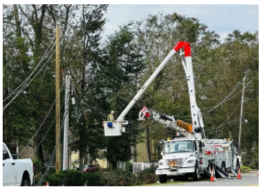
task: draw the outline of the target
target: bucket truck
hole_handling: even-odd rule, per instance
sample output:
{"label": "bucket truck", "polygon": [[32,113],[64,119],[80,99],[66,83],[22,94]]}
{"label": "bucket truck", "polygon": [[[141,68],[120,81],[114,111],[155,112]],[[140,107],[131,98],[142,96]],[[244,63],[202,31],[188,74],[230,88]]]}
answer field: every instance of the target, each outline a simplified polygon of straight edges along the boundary
{"label": "bucket truck", "polygon": [[124,120],[125,116],[160,72],[172,56],[178,51],[183,49],[184,53],[181,52],[182,59],[182,63],[185,73],[188,86],[190,103],[191,119],[192,123],[189,124],[179,120],[175,121],[174,116],[162,115],[153,110],[150,110],[144,107],[139,114],[139,119],[150,118],[154,120],[174,129],[183,136],[172,140],[163,142],[163,157],[159,162],[159,166],[155,174],[159,176],[159,181],[164,184],[167,180],[167,177],[172,176],[193,176],[195,180],[199,180],[202,173],[209,175],[211,174],[208,172],[212,170],[215,176],[215,169],[220,176],[231,177],[224,171],[231,170],[236,175],[234,169],[239,167],[241,159],[236,155],[231,147],[231,141],[227,141],[226,139],[206,139],[203,120],[201,112],[196,102],[194,79],[190,43],[180,41],[174,47],[150,77],[131,101],[115,121],[104,121],[103,123],[105,136],[120,136],[125,130],[125,126],[128,122]]}
{"label": "bucket truck", "polygon": [[196,133],[192,133],[192,125],[183,121],[174,119],[174,116],[162,114],[154,110],[146,108],[145,105],[139,113],[139,120],[143,120],[148,119],[162,124],[166,127],[171,128],[176,131],[176,138],[172,140],[160,141],[163,145],[162,158],[159,162],[156,173],[159,177],[159,181],[164,184],[167,180],[167,177],[180,177],[182,176],[186,178],[192,176],[194,180],[199,180],[203,174],[209,177],[212,170],[214,176],[231,178],[227,172],[233,172],[236,176],[241,162],[241,157],[237,155],[237,152],[231,141],[226,139],[202,139],[196,138]]}
{"label": "bucket truck", "polygon": [[195,91],[193,71],[192,65],[191,52],[190,44],[188,42],[184,42],[180,41],[175,46],[169,53],[166,57],[150,77],[135,96],[119,116],[115,121],[104,121],[103,123],[105,136],[121,136],[123,131],[124,133],[125,131],[125,127],[123,126],[129,122],[123,120],[125,116],[141,96],[156,77],[159,73],[165,66],[169,60],[175,53],[181,49],[184,49],[184,52],[185,60],[181,61],[184,67],[189,88],[190,102],[191,106],[192,120],[193,121],[192,126],[192,131],[194,134],[196,138],[200,139],[202,138],[202,134],[204,134],[204,124],[202,118],[201,112],[196,103]]}

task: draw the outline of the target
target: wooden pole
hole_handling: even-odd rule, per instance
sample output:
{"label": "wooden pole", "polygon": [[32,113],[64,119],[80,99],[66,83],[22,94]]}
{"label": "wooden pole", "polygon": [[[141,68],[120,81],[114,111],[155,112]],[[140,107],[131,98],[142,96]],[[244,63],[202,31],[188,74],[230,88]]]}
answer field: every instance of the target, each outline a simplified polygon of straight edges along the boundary
{"label": "wooden pole", "polygon": [[56,153],[56,173],[60,172],[61,168],[61,164],[60,147],[60,51],[59,34],[59,26],[57,26],[56,31],[56,69],[55,73],[56,79],[56,116]]}

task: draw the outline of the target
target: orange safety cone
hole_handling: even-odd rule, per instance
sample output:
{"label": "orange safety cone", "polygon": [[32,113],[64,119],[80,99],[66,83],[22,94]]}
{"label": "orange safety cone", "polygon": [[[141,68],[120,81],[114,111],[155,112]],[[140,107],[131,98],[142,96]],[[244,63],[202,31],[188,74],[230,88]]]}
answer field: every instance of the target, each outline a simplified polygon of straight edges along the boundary
{"label": "orange safety cone", "polygon": [[49,182],[48,183],[47,181],[46,186],[49,186]]}
{"label": "orange safety cone", "polygon": [[238,170],[238,174],[237,179],[242,179],[240,171],[240,167]]}
{"label": "orange safety cone", "polygon": [[215,181],[215,178],[213,174],[213,170],[211,170],[211,176],[210,181]]}

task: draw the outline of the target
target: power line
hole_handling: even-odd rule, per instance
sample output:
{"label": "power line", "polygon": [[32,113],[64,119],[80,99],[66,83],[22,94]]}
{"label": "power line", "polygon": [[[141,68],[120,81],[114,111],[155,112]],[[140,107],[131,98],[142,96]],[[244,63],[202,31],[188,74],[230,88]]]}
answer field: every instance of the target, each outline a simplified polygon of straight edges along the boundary
{"label": "power line", "polygon": [[[17,93],[12,99],[11,101],[4,106],[3,111],[18,97],[24,90],[35,78],[41,71],[46,65],[47,67],[47,63],[48,64],[51,57],[49,57],[49,58],[36,74],[26,85],[25,82],[21,88]],[[53,51],[53,54],[51,55],[53,55],[55,51]]]}
{"label": "power line", "polygon": [[32,141],[39,131],[43,125],[49,115],[55,104],[60,95],[61,91],[64,87],[64,85],[63,83],[62,89],[60,91],[59,96],[56,97],[56,98],[49,109],[49,110],[43,121],[38,129],[28,143],[21,152],[18,156],[20,156]]}
{"label": "power line", "polygon": [[[42,177],[36,185],[37,186],[41,185],[45,178],[49,172],[51,166],[53,162],[55,157],[55,153],[57,148],[57,141],[53,150],[52,156],[51,157],[47,168],[44,173]],[[68,114],[68,110],[65,110],[65,112],[63,116],[62,126],[61,129],[59,137],[59,141],[60,139],[61,138],[64,126],[64,122],[67,114]]]}
{"label": "power line", "polygon": [[[229,125],[233,124],[238,121],[240,117],[237,118],[232,120],[226,123],[223,123],[218,127],[215,128],[218,129],[226,126]],[[215,132],[211,130],[212,131],[208,133],[210,133]],[[208,131],[211,129],[206,130]]]}
{"label": "power line", "polygon": [[[20,91],[15,95],[11,101],[4,106],[3,111],[13,102],[16,98],[17,97],[22,93],[20,92],[23,92],[26,87],[29,86],[29,85],[36,77],[40,72],[49,62],[51,58],[55,52],[55,51],[54,49],[52,54],[42,67],[34,77],[33,77],[26,85],[24,81],[23,87],[21,87]],[[59,44],[61,43],[64,38],[65,37],[62,37],[60,42]],[[26,83],[29,79],[29,76],[27,81],[26,79]]]}
{"label": "power line", "polygon": [[231,92],[218,104],[207,110],[202,113],[204,115],[205,115],[211,112],[218,107],[224,103],[228,101],[234,97],[236,96],[234,96],[231,98],[229,98],[232,94],[239,86],[239,85],[242,83],[238,82]]}
{"label": "power line", "polygon": [[[54,47],[54,43],[50,44],[41,59],[37,65],[31,73],[18,87],[6,97],[3,101],[4,102],[13,94],[25,83],[27,82],[32,75],[40,65],[42,61],[43,61],[46,54],[50,52],[50,50]],[[53,44],[53,47],[50,48],[50,46]]]}

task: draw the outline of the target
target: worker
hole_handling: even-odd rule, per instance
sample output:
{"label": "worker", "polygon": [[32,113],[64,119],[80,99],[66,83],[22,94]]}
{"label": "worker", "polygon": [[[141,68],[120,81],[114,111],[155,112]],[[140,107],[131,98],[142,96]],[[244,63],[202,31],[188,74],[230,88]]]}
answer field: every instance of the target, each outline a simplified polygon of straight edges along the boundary
{"label": "worker", "polygon": [[113,114],[114,116],[114,111],[110,111],[112,112],[108,115],[108,121],[114,121],[114,117]]}

